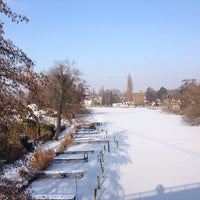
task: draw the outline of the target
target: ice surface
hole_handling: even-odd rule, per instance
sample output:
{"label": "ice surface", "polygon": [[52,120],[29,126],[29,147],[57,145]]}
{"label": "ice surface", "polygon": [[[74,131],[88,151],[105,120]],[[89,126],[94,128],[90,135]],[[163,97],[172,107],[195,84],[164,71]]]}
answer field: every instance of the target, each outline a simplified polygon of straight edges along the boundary
{"label": "ice surface", "polygon": [[[41,179],[33,183],[30,188],[35,193],[45,193],[50,194],[67,192],[66,193],[78,192],[78,198],[83,200],[94,199],[94,190],[97,186],[97,176],[100,176],[101,182],[101,187],[97,193],[98,199],[107,200],[122,200],[132,200],[136,199],[145,200],[163,200],[167,199],[174,200],[196,200],[200,198],[200,126],[191,126],[184,122],[181,116],[163,113],[159,110],[152,110],[144,108],[94,108],[92,116],[94,121],[99,121],[103,123],[103,128],[102,137],[105,137],[105,130],[108,134],[110,142],[110,153],[104,151],[104,159],[103,166],[105,170],[104,178],[102,177],[99,159],[99,152],[105,150],[104,144],[82,144],[70,146],[68,150],[72,151],[77,150],[95,150],[95,154],[88,154],[89,158],[88,163],[70,163],[52,164],[48,170],[83,170],[87,172],[82,179],[68,179],[64,178],[56,179]],[[116,142],[118,140],[118,148]]]}

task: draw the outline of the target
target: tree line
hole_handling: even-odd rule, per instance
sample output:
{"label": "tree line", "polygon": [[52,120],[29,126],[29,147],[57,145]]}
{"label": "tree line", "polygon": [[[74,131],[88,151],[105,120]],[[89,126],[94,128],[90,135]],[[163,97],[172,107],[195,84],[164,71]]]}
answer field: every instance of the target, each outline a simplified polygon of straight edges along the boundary
{"label": "tree line", "polygon": [[[87,89],[85,81],[81,77],[81,72],[75,67],[75,63],[68,60],[58,61],[45,73],[38,73],[34,71],[34,61],[27,56],[25,52],[14,44],[15,43],[5,37],[4,22],[0,19],[0,117],[0,183],[0,199],[23,199],[25,200],[32,199],[30,194],[18,187],[15,181],[8,180],[4,175],[3,166],[6,164],[12,163],[16,160],[23,157],[30,149],[27,142],[28,138],[39,138],[44,134],[49,133],[54,133],[53,139],[57,139],[62,127],[61,126],[61,119],[64,118],[70,121],[76,114],[86,112],[83,103]],[[0,0],[0,13],[15,23],[28,23],[29,19],[25,16],[20,15],[12,11],[5,1]],[[57,119],[56,131],[54,126],[41,123],[40,116],[36,116],[33,111],[28,105],[30,104],[37,104],[39,109],[47,111],[55,116]]]}
{"label": "tree line", "polygon": [[[196,123],[200,123],[199,116],[200,118],[200,82],[199,82],[195,79],[186,79],[184,80],[183,80],[181,85],[179,88],[171,90],[167,90],[166,88],[162,87],[157,91],[150,87],[148,87],[145,93],[147,103],[151,104],[153,101],[156,105],[160,103],[166,106],[168,106],[168,110],[173,111],[172,106],[174,105],[179,106],[175,108],[178,108],[179,114],[183,114],[187,119],[192,121]],[[177,112],[177,109],[173,110]]]}
{"label": "tree line", "polygon": [[[27,124],[27,119],[33,119],[40,130],[40,120],[27,105],[35,103],[39,106],[39,109],[56,111],[57,123],[56,130],[54,135],[54,139],[57,139],[61,129],[61,118],[71,119],[73,117],[78,113],[85,111],[83,104],[86,92],[86,86],[85,81],[81,79],[81,72],[75,67],[75,63],[68,60],[58,61],[51,67],[47,73],[38,73],[34,71],[34,61],[26,55],[26,53],[15,45],[13,41],[6,38],[5,39],[4,24],[6,22],[0,21],[0,116],[1,114],[0,123],[0,160],[8,159],[9,155],[11,160],[19,157],[24,150],[20,143],[20,136],[27,133],[25,123]],[[12,11],[10,7],[2,0],[0,0],[0,13],[5,16],[15,23],[28,23],[28,17],[20,15]],[[39,137],[41,133],[39,129],[37,132]]]}
{"label": "tree line", "polygon": [[[87,90],[86,82],[81,77],[81,72],[75,67],[75,63],[68,60],[58,61],[51,67],[47,73],[38,73],[34,71],[34,61],[26,55],[24,51],[15,45],[13,41],[5,38],[4,26],[4,22],[0,20],[0,117],[0,182],[2,183],[0,187],[0,194],[11,199],[32,199],[21,191],[16,190],[15,184],[5,178],[2,174],[2,168],[3,163],[11,162],[19,158],[28,151],[21,143],[21,135],[27,135],[27,126],[31,131],[36,127],[36,137],[40,137],[42,130],[52,130],[52,127],[46,127],[43,123],[41,126],[40,118],[34,115],[33,111],[26,105],[31,104],[37,104],[39,108],[47,111],[55,115],[57,119],[57,124],[55,133],[53,139],[57,139],[61,129],[61,119],[66,117],[69,121],[78,113],[83,113],[86,111],[83,103],[86,96]],[[148,88],[146,92],[146,98],[150,103],[160,98],[162,102],[171,96],[181,101],[180,107],[183,113],[194,120],[200,116],[200,84],[195,80],[185,80],[180,88],[170,92],[163,88],[156,92],[152,88]],[[121,99],[121,95],[120,91],[116,89],[110,90],[106,90],[102,87],[99,93],[102,97],[102,101],[103,105],[111,105],[114,103],[120,103],[122,100],[131,101],[133,93],[133,83],[129,73],[127,84],[126,99]],[[8,18],[15,23],[28,23],[29,19],[25,16],[20,15],[12,11],[5,1],[0,0],[0,13]],[[5,185],[10,187],[5,189]]]}
{"label": "tree line", "polygon": [[[26,105],[33,103],[37,104],[39,108],[51,111],[56,111],[57,122],[57,126],[54,139],[58,139],[58,135],[61,129],[61,120],[63,117],[70,120],[77,113],[86,112],[83,103],[86,96],[87,87],[85,81],[81,79],[81,72],[75,67],[75,63],[68,60],[58,61],[51,67],[47,73],[36,73],[34,70],[34,62],[27,55],[10,40],[5,38],[4,27],[4,22],[0,21],[0,92],[0,110],[1,114],[0,123],[0,153],[4,150],[11,152],[20,147],[19,142],[19,138],[20,134],[25,133],[26,128],[23,122],[29,118],[34,119],[38,128],[39,129],[40,119],[33,114],[32,110]],[[152,87],[148,87],[145,93],[146,103],[153,103],[165,102],[168,100],[173,99],[177,102],[179,101],[180,112],[191,119],[195,119],[199,117],[200,113],[200,84],[195,80],[184,80],[180,88],[173,90],[168,90],[162,86],[157,92]],[[119,90],[115,89],[105,90],[103,86],[98,94],[103,98],[101,104],[107,106],[112,106],[113,103],[119,103],[123,101],[127,101],[131,102],[133,98],[133,82],[130,73],[127,78],[127,89],[124,95]],[[2,0],[0,2],[0,10],[1,14],[7,16],[12,22],[17,23],[23,22],[28,23],[28,18],[13,12],[5,2]],[[38,131],[38,136],[40,136],[40,129]]]}
{"label": "tree line", "polygon": [[[102,86],[98,94],[101,98],[101,102],[97,101],[95,105],[111,106],[115,103],[129,102],[131,106],[131,104],[135,106],[139,105],[140,106],[162,106],[163,109],[169,112],[175,112],[184,115],[186,119],[195,124],[200,124],[200,83],[195,79],[187,79],[183,80],[179,88],[169,90],[162,86],[159,90],[155,90],[151,87],[148,87],[144,93],[142,92],[138,93],[144,97],[138,102],[134,102],[135,94],[137,94],[133,92],[133,82],[130,72],[127,77],[127,85],[126,92],[121,92],[116,89],[106,89]],[[95,93],[95,91],[92,92]]]}

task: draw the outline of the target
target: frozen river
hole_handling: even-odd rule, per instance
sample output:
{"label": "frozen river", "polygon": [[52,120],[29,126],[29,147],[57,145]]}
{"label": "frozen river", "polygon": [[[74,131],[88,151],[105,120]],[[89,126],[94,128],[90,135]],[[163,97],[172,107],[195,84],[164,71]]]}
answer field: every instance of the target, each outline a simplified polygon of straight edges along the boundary
{"label": "frozen river", "polygon": [[189,200],[194,199],[200,199],[200,126],[191,126],[185,123],[181,116],[174,115],[163,113],[158,110],[153,110],[142,108],[131,108],[127,109],[117,108],[96,108],[94,111],[94,117],[107,123],[110,134],[119,140],[119,149],[113,155],[108,162],[109,168],[109,174],[104,183],[105,190],[101,199],[142,199],[146,200],[157,199]]}
{"label": "frozen river", "polygon": [[[145,200],[200,200],[200,126],[191,126],[184,122],[180,116],[164,113],[158,110],[152,110],[144,108],[92,108],[93,113],[91,118],[95,121],[100,121],[104,123],[103,129],[107,131],[110,142],[110,153],[105,153],[104,158],[104,162],[105,174],[103,179],[101,176],[101,189],[98,190],[98,199],[107,200],[132,200],[136,199]],[[86,171],[85,176],[77,182],[67,179],[44,179],[36,181],[31,185],[31,190],[37,193],[53,193],[74,192],[75,188],[78,194],[78,198],[83,200],[94,199],[94,189],[97,185],[96,180],[96,176],[101,174],[99,167],[99,163],[96,155],[89,155],[89,162],[74,165],[64,164],[54,164],[48,169],[53,170],[61,170],[65,169]],[[100,150],[102,146],[77,146],[69,147],[69,150],[84,148],[91,148]],[[118,149],[114,140],[118,141]]]}

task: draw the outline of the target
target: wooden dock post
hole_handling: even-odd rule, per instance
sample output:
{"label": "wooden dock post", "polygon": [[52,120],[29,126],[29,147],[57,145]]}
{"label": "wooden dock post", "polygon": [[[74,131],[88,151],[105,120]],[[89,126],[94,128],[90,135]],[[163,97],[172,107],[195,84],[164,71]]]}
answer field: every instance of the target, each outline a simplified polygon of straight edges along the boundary
{"label": "wooden dock post", "polygon": [[97,185],[98,187],[96,188],[100,189],[101,188],[100,183],[100,176],[97,176]]}
{"label": "wooden dock post", "polygon": [[102,178],[104,178],[104,167],[102,165],[101,169],[102,173]]}
{"label": "wooden dock post", "polygon": [[88,162],[88,152],[84,152],[84,158],[85,162]]}
{"label": "wooden dock post", "polygon": [[94,200],[97,200],[97,188],[95,188],[94,191]]}
{"label": "wooden dock post", "polygon": [[100,153],[100,157],[102,161],[103,163],[104,161],[104,156],[102,150]]}
{"label": "wooden dock post", "polygon": [[110,152],[110,142],[108,140],[108,152]]}
{"label": "wooden dock post", "polygon": [[103,167],[101,157],[100,160],[100,167],[102,168]]}
{"label": "wooden dock post", "polygon": [[118,143],[120,142],[116,141],[116,145],[118,149],[119,144]]}

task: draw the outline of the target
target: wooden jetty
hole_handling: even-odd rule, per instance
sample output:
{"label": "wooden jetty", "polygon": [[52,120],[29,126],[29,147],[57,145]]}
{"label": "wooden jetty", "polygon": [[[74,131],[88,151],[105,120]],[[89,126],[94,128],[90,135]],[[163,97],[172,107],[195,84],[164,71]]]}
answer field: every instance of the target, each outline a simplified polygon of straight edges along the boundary
{"label": "wooden jetty", "polygon": [[92,154],[94,153],[94,150],[83,150],[71,151],[65,150],[61,153],[68,154],[81,154],[85,153]]}
{"label": "wooden jetty", "polygon": [[84,176],[85,172],[86,171],[58,171],[55,170],[51,171],[42,171],[41,174],[44,175],[44,179],[46,177],[53,177],[57,176],[63,178],[82,178]]}
{"label": "wooden jetty", "polygon": [[81,161],[88,162],[88,152],[84,152],[82,157],[55,157],[54,160],[55,163],[66,162],[77,162]]}
{"label": "wooden jetty", "polygon": [[32,194],[32,197],[37,200],[47,200],[45,199],[52,200],[77,200],[77,195],[73,193],[69,193],[71,194]]}
{"label": "wooden jetty", "polygon": [[88,144],[92,143],[109,143],[109,140],[107,139],[75,139],[73,143],[74,144],[90,143]]}

